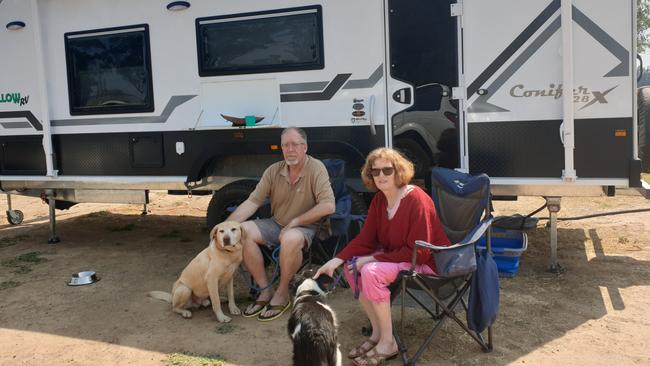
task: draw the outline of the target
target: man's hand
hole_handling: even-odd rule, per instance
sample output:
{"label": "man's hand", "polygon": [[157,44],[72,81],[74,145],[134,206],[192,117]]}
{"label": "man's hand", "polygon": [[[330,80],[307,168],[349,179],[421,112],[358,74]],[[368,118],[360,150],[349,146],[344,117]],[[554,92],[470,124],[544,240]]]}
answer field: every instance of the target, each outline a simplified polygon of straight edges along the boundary
{"label": "man's hand", "polygon": [[292,228],[301,226],[299,218],[293,218],[288,224],[282,228],[280,233],[279,236],[279,240],[281,241],[283,236],[285,232]]}

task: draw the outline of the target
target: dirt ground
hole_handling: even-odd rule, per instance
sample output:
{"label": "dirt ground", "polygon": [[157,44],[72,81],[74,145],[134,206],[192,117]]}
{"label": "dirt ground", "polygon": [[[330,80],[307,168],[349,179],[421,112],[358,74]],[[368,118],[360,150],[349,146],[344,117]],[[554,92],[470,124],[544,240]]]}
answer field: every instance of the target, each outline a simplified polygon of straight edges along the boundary
{"label": "dirt ground", "polygon": [[[236,316],[228,326],[218,324],[211,310],[199,310],[189,321],[171,312],[169,305],[145,296],[149,290],[168,290],[189,260],[208,244],[204,217],[209,197],[168,196],[153,192],[149,215],[141,216],[142,207],[132,205],[80,204],[58,214],[57,229],[62,242],[48,246],[47,206],[37,199],[13,196],[13,206],[26,214],[24,224],[17,226],[0,224],[0,365],[273,365],[290,365],[291,347],[286,328],[287,315],[268,324]],[[452,365],[504,364],[650,365],[650,212],[559,222],[559,262],[567,270],[559,275],[546,272],[549,255],[549,233],[544,220],[528,232],[529,246],[521,258],[521,269],[515,278],[501,278],[501,306],[498,320],[494,327],[494,351],[486,354],[452,322],[447,322],[437,339],[425,354],[421,365]],[[348,289],[338,288],[329,299],[338,315],[342,348],[345,353],[361,340],[360,328],[367,323]],[[618,196],[614,198],[563,199],[560,218],[638,208],[650,208],[650,201],[637,196]],[[544,203],[542,198],[521,198],[515,202],[495,202],[496,214],[529,213]],[[424,337],[429,324],[425,313],[414,310],[407,314],[406,328],[409,340]],[[84,270],[95,270],[102,280],[89,286],[72,287],[65,285],[71,274]],[[237,295],[241,309],[249,299],[243,278],[237,277]],[[210,357],[212,363],[194,358],[177,358],[179,353]],[[6,203],[3,197],[0,206],[4,210]]]}

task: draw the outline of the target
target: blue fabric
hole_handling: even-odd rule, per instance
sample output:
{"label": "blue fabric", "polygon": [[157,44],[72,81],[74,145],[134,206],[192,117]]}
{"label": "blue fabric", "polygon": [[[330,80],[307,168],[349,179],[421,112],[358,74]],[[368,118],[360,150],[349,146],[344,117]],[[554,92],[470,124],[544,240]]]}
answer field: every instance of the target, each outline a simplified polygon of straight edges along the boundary
{"label": "blue fabric", "polygon": [[481,250],[477,252],[477,269],[472,278],[469,297],[467,316],[467,322],[470,329],[480,333],[495,322],[498,313],[499,305],[500,290],[498,272],[497,266],[490,253],[485,250]]}
{"label": "blue fabric", "polygon": [[323,159],[322,161],[328,171],[330,182],[335,198],[335,211],[330,217],[331,236],[337,237],[346,235],[352,219],[351,215],[352,203],[350,194],[345,183],[345,161],[341,159]]}
{"label": "blue fabric", "polygon": [[[485,174],[480,174],[474,176],[451,169],[437,167],[432,169],[431,177],[432,179],[432,187],[439,186],[444,190],[458,197],[465,197],[480,192],[481,196],[481,203],[477,208],[478,211],[474,213],[477,220],[481,215],[481,211],[484,210],[488,203],[490,188],[490,182],[489,177]],[[437,208],[440,207],[440,199],[433,188],[432,193],[432,197]]]}

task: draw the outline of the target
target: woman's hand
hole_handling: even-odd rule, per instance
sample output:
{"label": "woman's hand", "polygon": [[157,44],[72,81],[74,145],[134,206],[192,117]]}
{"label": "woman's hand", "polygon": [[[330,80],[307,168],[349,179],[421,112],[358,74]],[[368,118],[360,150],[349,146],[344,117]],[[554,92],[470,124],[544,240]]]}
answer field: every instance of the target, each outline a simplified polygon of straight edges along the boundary
{"label": "woman's hand", "polygon": [[321,274],[325,274],[331,277],[334,277],[334,270],[341,265],[344,261],[338,258],[333,258],[319,268],[313,278],[313,279],[317,279]]}
{"label": "woman's hand", "polygon": [[[356,263],[357,272],[358,271],[360,271],[366,263],[374,262],[377,260],[372,256],[364,256],[362,257],[358,257]],[[353,272],[353,264],[348,264],[347,268],[350,274],[354,273]]]}

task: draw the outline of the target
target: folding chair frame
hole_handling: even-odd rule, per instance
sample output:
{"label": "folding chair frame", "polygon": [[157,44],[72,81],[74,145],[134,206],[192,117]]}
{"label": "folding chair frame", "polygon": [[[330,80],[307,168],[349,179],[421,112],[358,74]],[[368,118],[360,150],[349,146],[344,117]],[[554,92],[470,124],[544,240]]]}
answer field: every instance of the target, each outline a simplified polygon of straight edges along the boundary
{"label": "folding chair frame", "polygon": [[[400,292],[396,292],[392,300],[399,294],[401,297],[401,312],[400,317],[399,332],[394,332],[394,336],[404,365],[415,365],[417,361],[422,355],[448,317],[453,320],[479,344],[484,352],[490,352],[493,350],[492,339],[492,326],[488,327],[488,341],[486,342],[482,334],[471,330],[468,327],[456,314],[455,310],[460,303],[467,312],[467,305],[464,298],[470,287],[473,274],[468,274],[463,280],[463,285],[459,288],[454,285],[456,289],[455,294],[451,300],[446,303],[437,296],[435,294],[428,285],[425,284],[426,279],[416,272],[410,271],[402,271],[398,276]],[[437,321],[434,327],[425,340],[412,357],[408,358],[408,348],[405,341],[399,334],[404,333],[405,301],[407,294],[426,311],[431,315],[432,319]],[[408,285],[409,280],[413,282],[432,299],[436,306],[436,312],[432,311],[424,304],[409,290]],[[448,279],[442,286],[454,281],[454,279]]]}

